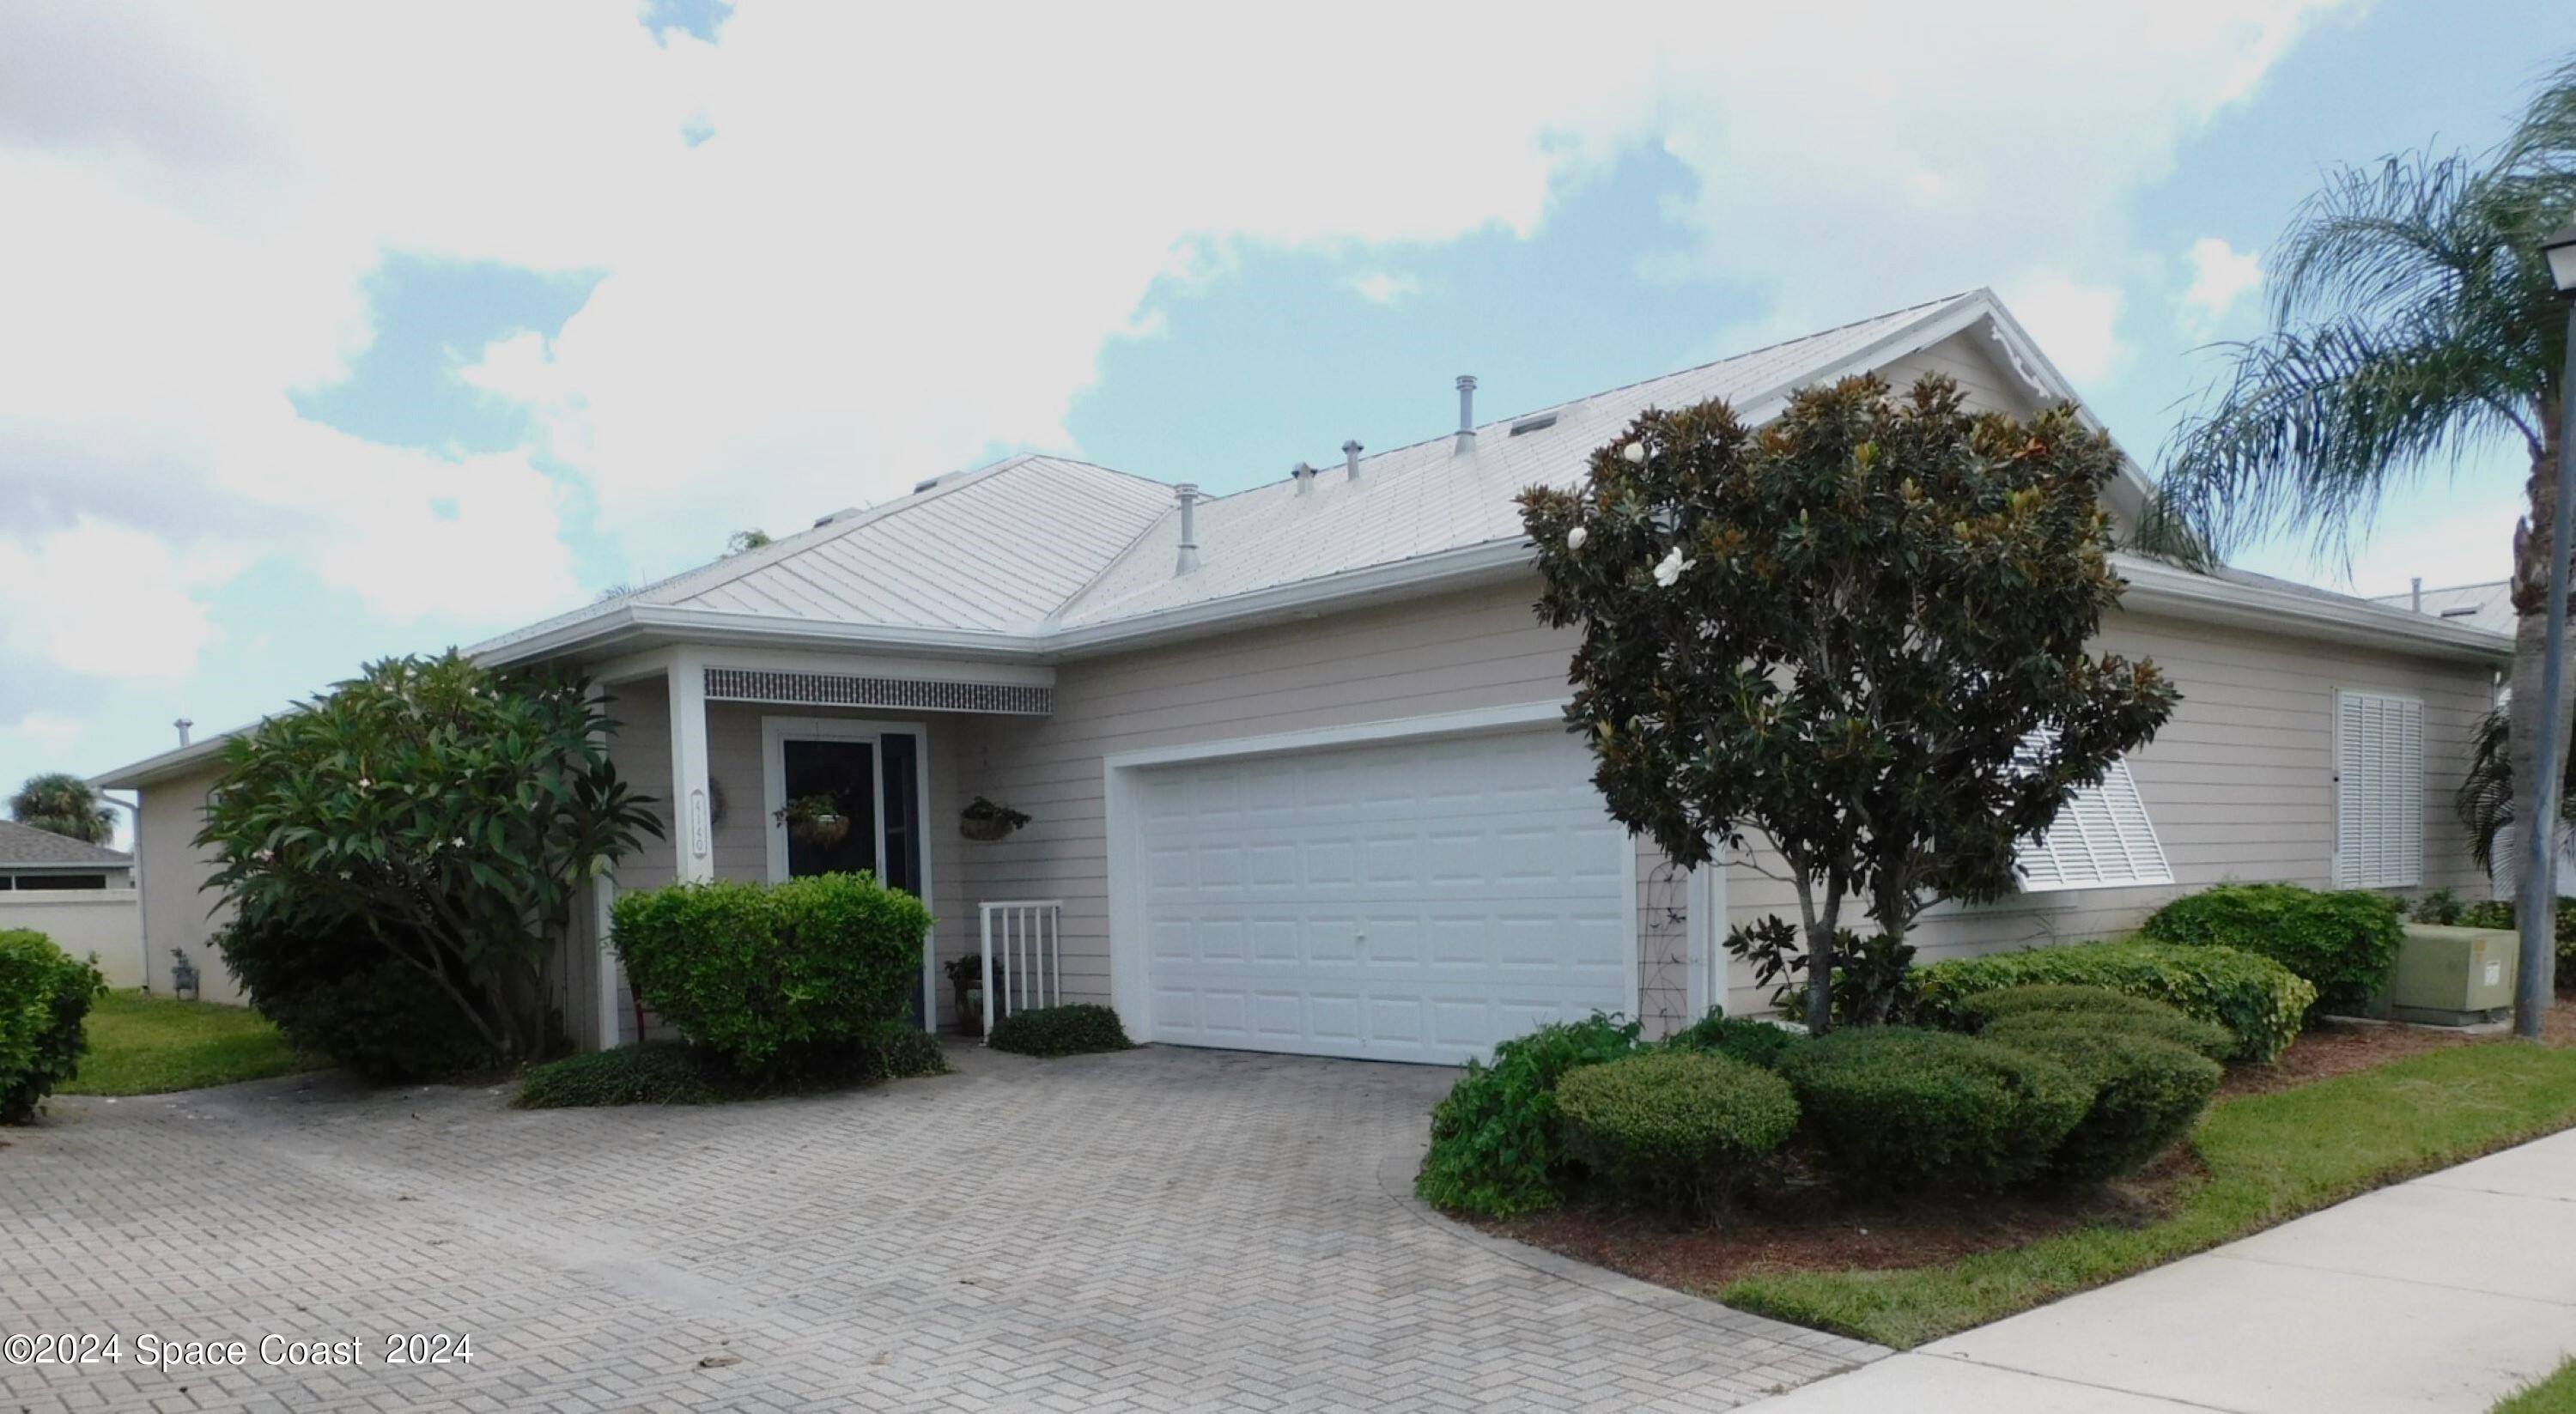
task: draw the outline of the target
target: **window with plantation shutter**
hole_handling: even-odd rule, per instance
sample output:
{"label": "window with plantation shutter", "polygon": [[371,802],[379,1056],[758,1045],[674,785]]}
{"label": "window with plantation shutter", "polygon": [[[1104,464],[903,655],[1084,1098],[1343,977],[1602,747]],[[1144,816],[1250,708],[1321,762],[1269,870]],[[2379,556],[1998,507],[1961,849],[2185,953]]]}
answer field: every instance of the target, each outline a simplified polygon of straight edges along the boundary
{"label": "window with plantation shutter", "polygon": [[[2101,783],[2078,791],[2043,835],[2023,842],[2018,857],[2023,892],[2043,892],[2093,887],[2116,887],[2172,883],[2172,874],[2124,758],[2113,762]],[[2050,741],[2044,732],[2024,739],[2023,751],[2035,757]]]}
{"label": "window with plantation shutter", "polygon": [[2411,887],[2421,884],[2424,822],[2423,709],[2419,699],[2339,691],[2336,701],[2335,761],[2336,781],[2336,838],[2333,877],[2339,888]]}

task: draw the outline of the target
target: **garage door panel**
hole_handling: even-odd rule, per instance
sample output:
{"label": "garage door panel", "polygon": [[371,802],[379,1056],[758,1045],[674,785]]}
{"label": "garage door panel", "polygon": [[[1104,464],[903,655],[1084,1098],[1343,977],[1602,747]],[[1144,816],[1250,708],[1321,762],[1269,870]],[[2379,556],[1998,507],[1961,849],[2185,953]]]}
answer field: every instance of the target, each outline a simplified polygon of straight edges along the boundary
{"label": "garage door panel", "polygon": [[1156,1038],[1187,1043],[1453,1063],[1551,1018],[1633,1008],[1634,903],[1629,877],[1632,841],[1602,810],[1582,744],[1555,731],[1522,732],[1143,770],[1135,783],[1146,868],[1143,901]]}

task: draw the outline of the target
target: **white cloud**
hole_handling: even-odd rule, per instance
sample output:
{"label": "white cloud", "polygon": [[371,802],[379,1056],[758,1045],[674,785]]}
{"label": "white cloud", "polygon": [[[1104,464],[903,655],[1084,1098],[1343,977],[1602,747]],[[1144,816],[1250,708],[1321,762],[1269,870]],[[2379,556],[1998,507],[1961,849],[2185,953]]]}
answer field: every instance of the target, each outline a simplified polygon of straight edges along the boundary
{"label": "white cloud", "polygon": [[2260,252],[2237,252],[2224,239],[2205,237],[2195,241],[2186,254],[2194,275],[2181,300],[2184,328],[2197,337],[2214,329],[2244,296],[2258,289],[2262,281]]}
{"label": "white cloud", "polygon": [[[371,335],[362,279],[388,252],[598,274],[589,302],[554,337],[499,340],[465,376],[492,395],[523,404],[623,555],[657,567],[707,544],[706,524],[786,524],[898,491],[997,442],[1065,446],[1065,411],[1095,376],[1104,341],[1158,330],[1157,289],[1223,278],[1249,247],[1310,249],[1367,265],[1373,246],[1421,252],[1475,231],[1533,232],[1556,189],[1657,148],[1697,179],[1675,211],[1691,236],[1687,266],[1771,291],[1781,333],[1980,283],[2000,287],[2071,377],[2114,369],[2130,200],[2170,168],[2177,143],[2251,88],[2319,6],[2304,0],[2188,0],[2083,7],[2005,0],[1975,17],[1890,2],[1845,8],[1619,4],[1579,25],[1459,24],[1446,13],[1330,4],[1227,34],[1218,64],[1199,10],[1098,15],[1033,5],[1003,21],[966,7],[741,7],[713,45],[636,25],[631,6],[32,8],[0,49],[0,198],[20,214],[0,277],[0,521],[22,536],[99,519],[165,535],[179,557],[209,535],[297,561],[391,615],[535,616],[573,594],[555,495],[527,456],[462,460],[369,447],[297,419],[287,393],[333,382]],[[1279,102],[1329,75],[1330,101]],[[1398,299],[1404,276],[1359,291]]]}
{"label": "white cloud", "polygon": [[39,657],[71,672],[120,679],[178,679],[195,671],[199,653],[218,637],[201,591],[235,572],[239,561],[223,547],[208,543],[183,554],[153,534],[81,515],[72,525],[38,536],[30,547],[0,537],[0,644],[12,653]]}
{"label": "white cloud", "polygon": [[83,723],[71,717],[45,712],[31,712],[5,731],[23,738],[45,755],[59,754],[79,738],[86,728]]}
{"label": "white cloud", "polygon": [[1385,306],[1391,306],[1420,292],[1420,282],[1415,276],[1379,270],[1373,270],[1355,276],[1346,281],[1346,285],[1370,303]]}
{"label": "white cloud", "polygon": [[2349,567],[2317,566],[2331,574],[2335,568],[2345,568],[2342,580],[2352,593],[2370,596],[2407,592],[2412,579],[2420,576],[2428,589],[2506,579],[2511,570],[2510,545],[2521,508],[2517,497],[2502,497],[2446,514],[2431,508],[2447,495],[2438,489],[2417,495],[2416,514],[2381,516],[2365,549]]}

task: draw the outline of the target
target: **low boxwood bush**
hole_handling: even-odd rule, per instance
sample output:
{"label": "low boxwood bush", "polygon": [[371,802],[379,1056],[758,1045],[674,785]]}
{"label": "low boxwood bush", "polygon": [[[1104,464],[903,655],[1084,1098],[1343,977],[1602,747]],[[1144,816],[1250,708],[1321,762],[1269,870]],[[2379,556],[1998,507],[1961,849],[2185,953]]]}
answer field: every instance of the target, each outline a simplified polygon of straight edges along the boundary
{"label": "low boxwood bush", "polygon": [[719,1072],[708,1057],[685,1042],[652,1041],[570,1056],[530,1068],[511,1103],[518,1108],[531,1109],[660,1104],[704,1104],[728,1098],[725,1088],[714,1078]]}
{"label": "low boxwood bush", "polygon": [[1619,1059],[1639,1049],[1640,1024],[1621,1017],[1597,1014],[1583,1021],[1548,1025],[1497,1046],[1491,1066],[1471,1061],[1465,1075],[1433,1110],[1430,1147],[1414,1186],[1419,1198],[1441,1208],[1497,1217],[1551,1207],[1560,1200],[1563,1157],[1556,1133],[1555,1089],[1566,1074],[1581,1066]]}
{"label": "low boxwood bush", "polygon": [[1626,1190],[1661,1201],[1703,1201],[1736,1187],[1762,1159],[1779,1149],[1796,1129],[1800,1113],[1790,1084],[1776,1073],[1724,1055],[1682,1049],[1660,1048],[1568,1072],[1556,1091],[1559,1135],[1567,1156]]}
{"label": "low boxwood bush", "polygon": [[1763,1020],[1731,1018],[1714,1011],[1668,1038],[1667,1046],[1724,1056],[1775,1070],[1783,1056],[1807,1040],[1806,1034]]}
{"label": "low boxwood bush", "polygon": [[684,884],[619,895],[612,909],[613,943],[642,999],[686,1036],[748,1076],[785,1075],[814,1064],[830,1065],[848,1047],[876,1034],[877,1024],[905,1016],[920,979],[930,914],[918,898],[861,874],[820,874],[773,884],[722,882]]}
{"label": "low boxwood bush", "polygon": [[2273,960],[2222,946],[2134,940],[2057,946],[1944,961],[1916,972],[1918,1015],[1937,1024],[1956,1025],[1957,1009],[1972,995],[2032,984],[2070,984],[2099,987],[2165,1002],[2190,1016],[2225,1027],[2236,1040],[2229,1059],[2270,1062],[2294,1039],[2315,996],[2314,986]]}
{"label": "low boxwood bush", "polygon": [[2071,1186],[2097,1183],[2134,1171],[2183,1138],[2197,1122],[2224,1075],[2219,1063],[2185,1048],[2076,1013],[2026,1012],[1997,1020],[1983,1033],[1986,1040],[2061,1062],[2094,1087],[2094,1097],[2088,1110],[2061,1144],[2046,1169],[2048,1179]]}
{"label": "low boxwood bush", "polygon": [[2316,1007],[2347,1010],[2363,1006],[2389,977],[2403,939],[2404,908],[2393,896],[2362,890],[2321,892],[2286,883],[2219,885],[2168,903],[2144,921],[2142,935],[2163,942],[2225,946],[2268,957],[2310,982],[2317,991]]}
{"label": "low boxwood bush", "polygon": [[83,1023],[93,1001],[107,989],[95,965],[69,957],[45,934],[28,929],[0,930],[0,1124],[30,1124],[53,1088],[74,1075],[86,1044]]}
{"label": "low boxwood bush", "polygon": [[2168,1004],[2099,987],[2041,984],[2006,988],[1970,996],[1953,1008],[1952,1017],[1961,1029],[1988,1034],[1997,1023],[2022,1017],[2079,1018],[2090,1027],[2155,1038],[2215,1060],[2224,1060],[2237,1048],[2234,1036],[2223,1027],[2188,1016]]}
{"label": "low boxwood bush", "polygon": [[996,1019],[988,1043],[994,1049],[1034,1056],[1051,1057],[1129,1049],[1133,1046],[1113,1009],[1096,1004],[1070,1004],[1017,1011]]}
{"label": "low boxwood bush", "polygon": [[1782,1068],[1837,1177],[1858,1189],[1895,1194],[1935,1191],[1978,1192],[2021,1183],[2041,1176],[2067,1134],[2083,1119],[2093,1099],[2092,1086],[2062,1063],[1968,1035],[1902,1026],[1838,1030],[1788,1054]]}

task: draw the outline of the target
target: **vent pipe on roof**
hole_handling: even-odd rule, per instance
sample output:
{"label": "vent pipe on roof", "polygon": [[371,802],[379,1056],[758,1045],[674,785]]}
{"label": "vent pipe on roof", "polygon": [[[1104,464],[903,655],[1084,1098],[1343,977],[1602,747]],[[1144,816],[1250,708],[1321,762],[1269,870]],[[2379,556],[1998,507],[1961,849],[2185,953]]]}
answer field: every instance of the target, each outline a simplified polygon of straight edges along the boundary
{"label": "vent pipe on roof", "polygon": [[184,749],[190,745],[193,720],[184,717],[175,720],[173,724],[177,731],[179,746]]}
{"label": "vent pipe on roof", "polygon": [[1200,563],[1195,527],[1195,504],[1201,492],[1194,483],[1182,483],[1174,487],[1179,509],[1179,540],[1175,573],[1176,577],[1186,575],[1196,570]]}
{"label": "vent pipe on roof", "polygon": [[1291,476],[1298,495],[1310,494],[1317,476],[1316,470],[1306,462],[1300,461],[1293,466]]}
{"label": "vent pipe on roof", "polygon": [[1453,454],[1464,454],[1474,450],[1476,433],[1473,415],[1473,395],[1478,381],[1473,375],[1461,375],[1455,380],[1459,398],[1459,423]]}
{"label": "vent pipe on roof", "polygon": [[2411,606],[2414,612],[2421,613],[2423,609],[2422,589],[2423,581],[2422,577],[2416,576],[2411,579]]}
{"label": "vent pipe on roof", "polygon": [[1346,480],[1355,486],[1360,480],[1360,455],[1363,449],[1361,443],[1354,439],[1345,442],[1341,449],[1345,455]]}

